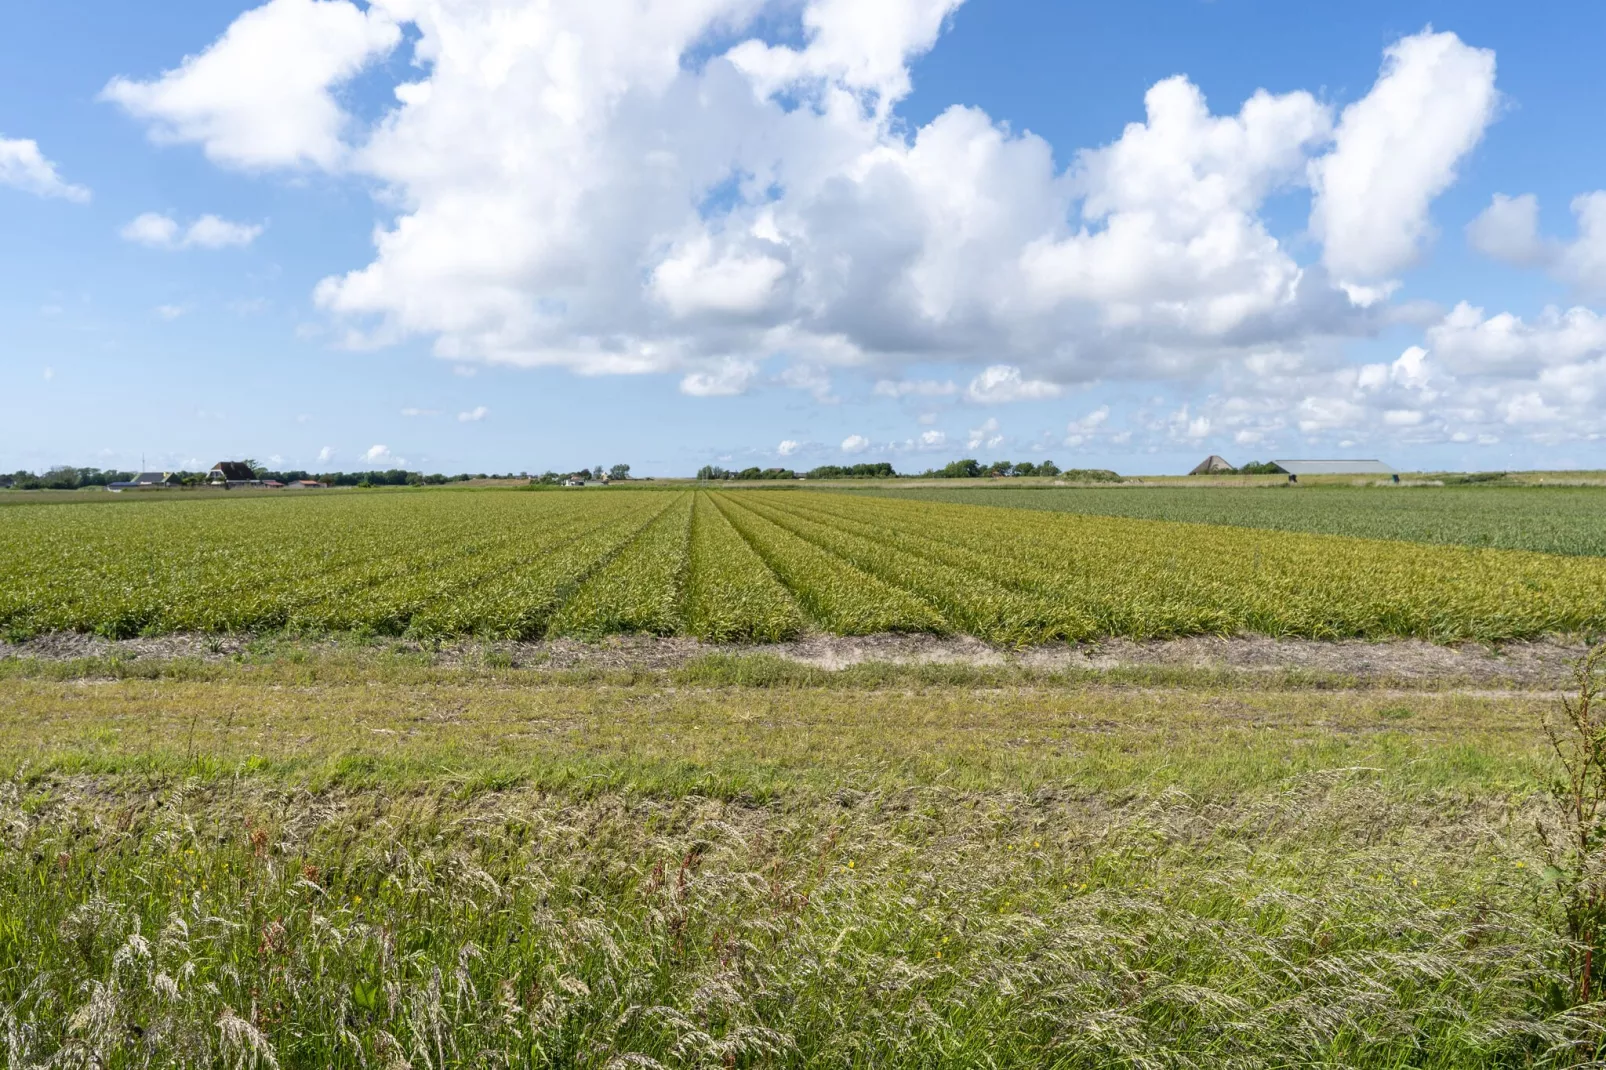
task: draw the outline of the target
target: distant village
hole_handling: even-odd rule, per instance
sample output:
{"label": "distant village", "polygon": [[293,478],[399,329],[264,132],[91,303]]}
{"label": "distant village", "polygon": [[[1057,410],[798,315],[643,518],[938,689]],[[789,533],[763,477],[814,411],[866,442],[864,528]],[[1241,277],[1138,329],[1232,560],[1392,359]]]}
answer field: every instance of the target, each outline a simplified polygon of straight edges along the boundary
{"label": "distant village", "polygon": [[316,474],[300,470],[274,471],[251,460],[219,462],[206,472],[156,470],[135,472],[59,466],[40,474],[23,471],[0,475],[0,489],[39,490],[68,490],[99,487],[114,492],[207,487],[221,489],[313,490],[334,487],[422,486],[481,481],[525,481],[537,485],[583,486],[631,481],[630,465],[622,464],[568,473],[546,472],[535,476],[528,472],[491,473],[431,474],[397,469]]}
{"label": "distant village", "polygon": [[[99,487],[115,492],[207,487],[225,489],[248,488],[303,491],[335,487],[426,486],[483,481],[522,481],[534,485],[576,487],[652,481],[651,477],[633,477],[628,463],[564,473],[548,471],[535,476],[526,471],[502,474],[464,473],[449,476],[396,469],[316,474],[300,470],[276,471],[249,460],[219,462],[206,472],[177,471],[126,472],[93,468],[55,467],[40,475],[25,471],[0,476],[0,489],[37,490],[66,490]],[[701,482],[732,482],[915,478],[930,479],[1005,479],[1043,476],[1078,483],[1122,482],[1122,476],[1108,469],[1061,469],[1052,461],[983,463],[973,459],[963,459],[919,473],[900,473],[888,462],[862,463],[848,466],[826,465],[803,471],[780,467],[731,469],[711,465],[702,467],[694,477]],[[1303,475],[1373,475],[1400,481],[1397,471],[1377,459],[1334,459],[1253,461],[1237,467],[1214,453],[1190,470],[1189,476],[1254,475],[1284,475],[1294,484]]]}

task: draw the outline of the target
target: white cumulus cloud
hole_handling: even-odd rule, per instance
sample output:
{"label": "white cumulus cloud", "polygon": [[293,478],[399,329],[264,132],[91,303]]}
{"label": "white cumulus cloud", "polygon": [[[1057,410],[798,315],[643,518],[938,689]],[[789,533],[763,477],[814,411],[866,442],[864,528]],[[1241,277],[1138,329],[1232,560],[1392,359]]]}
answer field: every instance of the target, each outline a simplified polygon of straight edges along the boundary
{"label": "white cumulus cloud", "polygon": [[148,212],[140,215],[120,229],[120,236],[129,241],[155,248],[177,249],[192,248],[216,249],[248,246],[264,231],[263,225],[232,222],[211,214],[203,215],[184,229],[172,218],[159,213]]}
{"label": "white cumulus cloud", "polygon": [[[372,188],[380,217],[371,255],[321,280],[313,295],[332,336],[353,347],[384,347],[420,338],[462,375],[487,362],[605,374],[672,375],[686,395],[720,398],[779,383],[827,403],[848,369],[874,381],[878,397],[1001,400],[1051,396],[1076,382],[1257,380],[1250,368],[1269,361],[1277,372],[1230,413],[1201,405],[1189,418],[1235,434],[1292,415],[1337,341],[1373,335],[1395,315],[1393,281],[1432,236],[1431,210],[1497,109],[1493,54],[1428,30],[1389,45],[1377,83],[1339,115],[1308,90],[1211,103],[1187,76],[1167,78],[1127,103],[1133,120],[1107,145],[1053,145],[973,106],[942,107],[923,125],[897,115],[919,57],[935,47],[960,0],[665,0],[268,0],[160,69],[113,79],[104,92],[161,141],[194,143],[224,167],[322,170]],[[1311,185],[1316,250],[1283,242],[1264,216],[1274,194]],[[344,105],[378,85],[391,94],[359,116]]]}
{"label": "white cumulus cloud", "polygon": [[870,440],[863,435],[853,434],[843,440],[840,447],[842,452],[852,454],[864,452],[870,445]]}
{"label": "white cumulus cloud", "polygon": [[971,381],[966,391],[966,398],[974,403],[985,404],[1006,403],[1028,400],[1038,400],[1058,397],[1063,391],[1058,384],[1042,380],[1024,378],[1020,368],[1009,365],[994,365],[988,367]]}
{"label": "white cumulus cloud", "polygon": [[405,464],[405,459],[394,456],[388,446],[381,444],[374,444],[363,455],[363,459],[369,463],[398,465]]}
{"label": "white cumulus cloud", "polygon": [[788,457],[795,453],[800,447],[800,443],[794,440],[787,439],[780,442],[777,448],[778,454],[783,457]]}
{"label": "white cumulus cloud", "polygon": [[482,420],[488,415],[489,411],[487,407],[482,405],[466,411],[458,412],[457,419],[461,422],[477,422]]}
{"label": "white cumulus cloud", "polygon": [[348,152],[343,137],[352,121],[336,100],[335,90],[399,43],[402,33],[382,2],[364,10],[346,0],[272,0],[239,16],[217,41],[152,81],[115,77],[104,89],[103,96],[150,123],[156,141],[198,143],[213,161],[236,167],[300,166],[338,167]]}
{"label": "white cumulus cloud", "polygon": [[1336,127],[1334,150],[1309,165],[1314,193],[1310,230],[1324,243],[1323,260],[1333,276],[1359,283],[1385,279],[1411,265],[1432,232],[1429,210],[1432,201],[1454,181],[1458,165],[1477,144],[1495,113],[1499,97],[1495,87],[1496,60],[1493,51],[1470,47],[1452,33],[1426,32],[1397,41],[1386,50],[1382,73],[1368,95],[1345,108]]}
{"label": "white cumulus cloud", "polygon": [[996,418],[989,418],[978,428],[970,429],[967,439],[967,449],[974,450],[984,447],[991,449],[1001,447],[1005,440],[1003,435],[999,434],[999,424]]}
{"label": "white cumulus cloud", "polygon": [[90,200],[90,191],[85,187],[66,182],[60,177],[55,164],[43,155],[36,141],[28,139],[11,139],[0,136],[0,185],[12,187],[41,197],[56,198],[82,203]]}

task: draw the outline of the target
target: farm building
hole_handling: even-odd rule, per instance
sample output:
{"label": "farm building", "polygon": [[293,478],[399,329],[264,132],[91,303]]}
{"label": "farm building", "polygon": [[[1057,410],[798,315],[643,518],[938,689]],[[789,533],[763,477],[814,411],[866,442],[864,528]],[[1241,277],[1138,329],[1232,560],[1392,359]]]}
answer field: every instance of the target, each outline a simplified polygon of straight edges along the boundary
{"label": "farm building", "polygon": [[132,480],[109,483],[108,488],[115,491],[138,488],[158,488],[180,485],[181,479],[177,473],[156,471],[138,473]]}
{"label": "farm building", "polygon": [[1272,462],[1292,476],[1337,475],[1376,475],[1389,476],[1395,474],[1395,470],[1377,459],[1323,459],[1319,460],[1276,460]]}
{"label": "farm building", "polygon": [[1189,475],[1207,475],[1233,472],[1237,469],[1219,455],[1212,454],[1190,471]]}
{"label": "farm building", "polygon": [[294,480],[286,484],[286,489],[311,489],[322,488],[327,485],[316,480]]}
{"label": "farm building", "polygon": [[242,462],[232,462],[224,461],[214,466],[208,474],[208,482],[213,485],[222,484],[226,486],[238,484],[249,484],[258,482],[255,474],[249,466]]}

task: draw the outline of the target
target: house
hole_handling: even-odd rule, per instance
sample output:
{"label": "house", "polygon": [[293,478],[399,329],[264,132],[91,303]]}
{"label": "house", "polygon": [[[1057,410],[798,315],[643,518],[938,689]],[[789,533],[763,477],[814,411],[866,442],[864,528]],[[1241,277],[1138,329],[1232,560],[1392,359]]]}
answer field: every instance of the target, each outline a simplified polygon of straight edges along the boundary
{"label": "house", "polygon": [[1229,473],[1236,471],[1235,467],[1218,455],[1212,454],[1190,471],[1188,475],[1207,475]]}
{"label": "house", "polygon": [[118,491],[127,489],[158,488],[178,486],[181,482],[181,478],[178,473],[156,471],[138,473],[132,480],[113,482],[107,485],[109,490]]}
{"label": "house", "polygon": [[572,476],[563,481],[562,485],[568,487],[585,487],[585,480]]}
{"label": "house", "polygon": [[255,474],[249,466],[242,462],[232,462],[224,461],[214,466],[208,474],[208,483],[212,485],[222,485],[226,486],[254,484],[258,482]]}
{"label": "house", "polygon": [[323,488],[327,484],[314,480],[294,480],[285,485],[285,489],[308,489]]}
{"label": "house", "polygon": [[266,488],[279,489],[285,488],[285,484],[276,480],[264,480],[261,485]]}

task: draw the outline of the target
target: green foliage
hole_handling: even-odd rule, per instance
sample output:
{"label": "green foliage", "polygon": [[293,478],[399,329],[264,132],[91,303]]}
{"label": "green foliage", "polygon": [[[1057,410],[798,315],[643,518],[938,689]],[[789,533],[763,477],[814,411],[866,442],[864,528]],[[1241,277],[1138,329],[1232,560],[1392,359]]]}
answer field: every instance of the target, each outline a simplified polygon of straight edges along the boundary
{"label": "green foliage", "polygon": [[894,631],[963,632],[1008,645],[1063,639],[1250,633],[1277,635],[1491,640],[1606,631],[1606,560],[1411,544],[794,490],[785,493],[621,490],[604,494],[391,492],[202,498],[162,496],[109,505],[8,506],[0,535],[0,632],[20,636],[67,629],[116,637],[177,632],[272,632],[516,638],[637,632],[751,639],[777,638],[809,627],[846,634]]}
{"label": "green foliage", "polygon": [[[1556,554],[1606,556],[1606,487],[1381,487],[1305,486],[1294,492],[1280,484],[1271,488],[1136,486],[1116,488],[995,487],[955,488],[877,488],[852,492],[922,501],[994,506],[1098,516],[1117,516],[1452,545],[1528,550]],[[1084,482],[1088,473],[1064,472],[1061,479]]]}
{"label": "green foliage", "polygon": [[1569,946],[1569,959],[1574,985],[1570,1001],[1587,1005],[1606,995],[1606,644],[1594,648],[1578,665],[1576,675],[1577,693],[1562,700],[1560,718],[1546,718],[1543,727],[1561,770],[1550,786],[1551,813],[1538,825],[1550,860],[1545,876],[1553,883]]}
{"label": "green foliage", "polygon": [[892,465],[886,462],[858,463],[850,466],[824,465],[808,471],[807,478],[813,480],[872,478],[890,479],[898,476]]}

